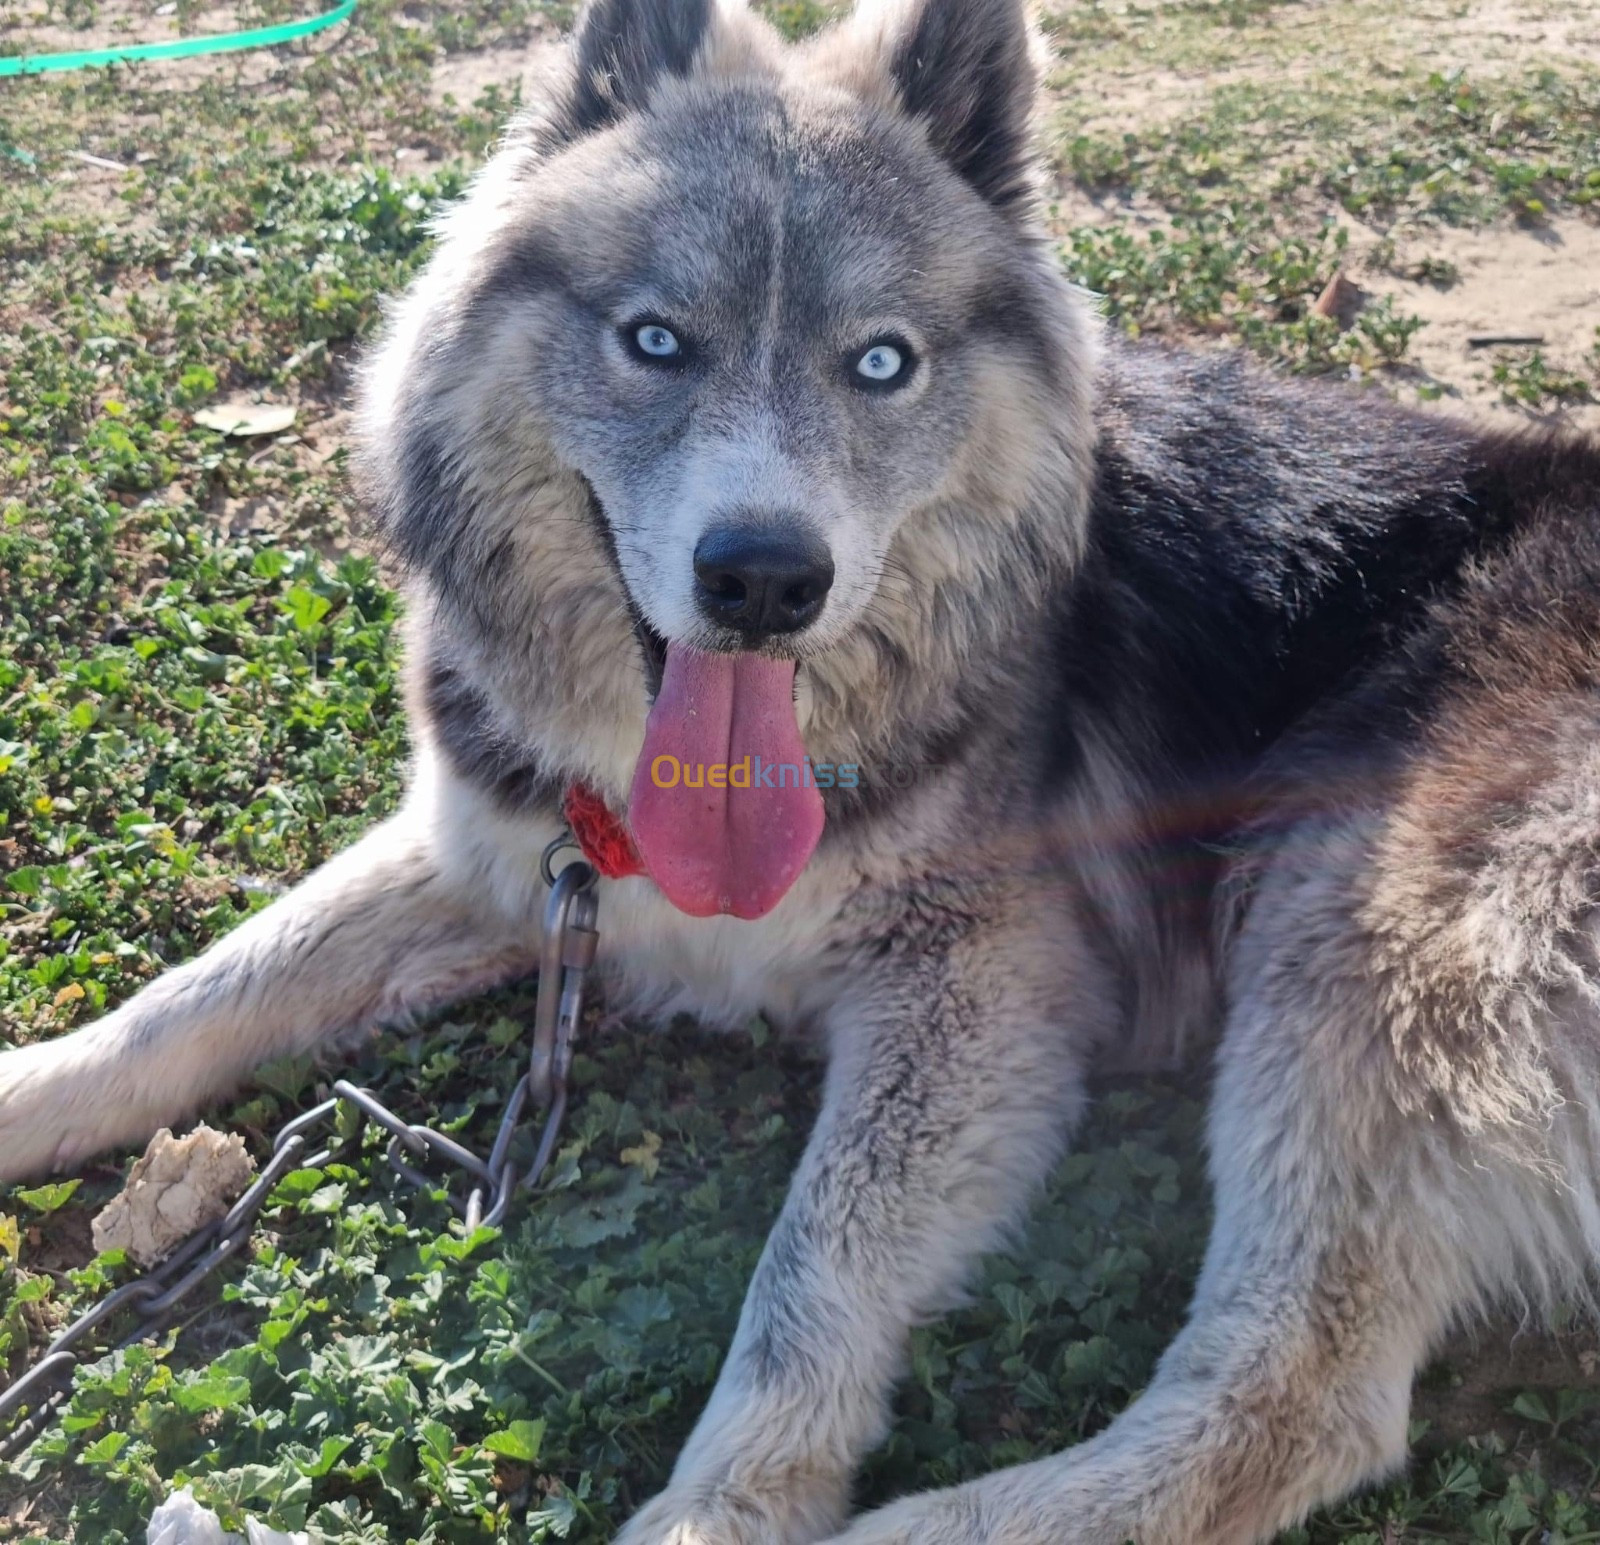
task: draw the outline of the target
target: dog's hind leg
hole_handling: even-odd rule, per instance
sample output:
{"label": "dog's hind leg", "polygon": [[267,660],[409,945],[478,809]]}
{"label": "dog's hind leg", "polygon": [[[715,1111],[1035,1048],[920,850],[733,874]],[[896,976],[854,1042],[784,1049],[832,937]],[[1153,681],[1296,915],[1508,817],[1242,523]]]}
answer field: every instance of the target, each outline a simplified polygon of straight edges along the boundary
{"label": "dog's hind leg", "polygon": [[[1600,740],[1592,706],[1560,732],[1553,779],[1531,792],[1509,746],[1475,750],[1476,767],[1424,768],[1390,809],[1302,825],[1291,831],[1258,886],[1233,956],[1231,1005],[1210,1129],[1217,1221],[1189,1323],[1162,1361],[1151,1386],[1106,1432],[1062,1455],[871,1513],[840,1538],[855,1545],[1250,1545],[1403,1462],[1413,1372],[1450,1324],[1499,1299],[1537,1306],[1584,1293],[1600,1250]],[[1490,826],[1463,779],[1506,792],[1508,775],[1518,799]],[[1506,726],[1527,742],[1531,724]]]}
{"label": "dog's hind leg", "polygon": [[101,1021],[66,1036],[0,1054],[0,1181],[66,1167],[103,1147],[147,1138],[158,1126],[176,1121],[267,1059],[319,1048],[337,1034],[389,1022],[517,973],[537,963],[538,922],[532,899],[537,872],[537,847],[526,861],[529,900],[526,915],[462,845],[445,839],[428,799],[415,795],[404,810],[318,870],[288,895],[241,924],[202,955],[165,973]]}

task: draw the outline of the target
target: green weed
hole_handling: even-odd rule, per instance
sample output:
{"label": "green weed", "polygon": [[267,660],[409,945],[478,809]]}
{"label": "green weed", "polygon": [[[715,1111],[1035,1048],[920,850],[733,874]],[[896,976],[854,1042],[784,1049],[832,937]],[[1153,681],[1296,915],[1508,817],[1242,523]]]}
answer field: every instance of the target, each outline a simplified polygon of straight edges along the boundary
{"label": "green weed", "polygon": [[[572,13],[561,4],[368,0],[342,39],[283,55],[266,87],[241,86],[236,62],[178,92],[151,68],[11,84],[1,139],[0,231],[7,322],[0,330],[0,994],[5,1040],[19,1044],[70,1030],[201,948],[394,806],[403,759],[395,598],[363,548],[345,476],[341,417],[353,353],[426,252],[429,218],[458,191],[517,97],[506,85],[461,106],[430,91],[433,65],[461,49],[519,48]],[[0,1483],[1,1535],[108,1545],[141,1539],[151,1506],[184,1482],[225,1516],[316,1527],[330,1543],[601,1540],[663,1479],[709,1388],[813,1112],[818,1069],[765,1034],[710,1040],[685,1025],[667,1039],[596,1017],[585,1026],[574,1115],[549,1195],[519,1206],[504,1234],[461,1239],[441,1194],[408,1192],[353,1128],[329,1163],[281,1182],[243,1261],[157,1342],[106,1355],[81,1370],[63,1417]],[[1534,74],[1494,85],[1389,74],[1335,93],[1226,87],[1206,111],[1064,142],[1062,170],[1101,194],[1137,193],[1161,216],[1153,230],[1113,218],[1061,232],[1065,264],[1129,331],[1240,342],[1285,369],[1380,375],[1406,355],[1414,320],[1371,306],[1344,332],[1309,305],[1348,252],[1338,212],[1477,221],[1582,209],[1597,190],[1594,83]],[[1087,1131],[1042,1198],[1023,1249],[985,1264],[968,1309],[917,1334],[892,1438],[868,1467],[865,1502],[1045,1454],[1100,1429],[1137,1394],[1182,1315],[1206,1229],[1194,1079],[1099,1085]],[[1508,1379],[1445,1430],[1421,1429],[1410,1474],[1285,1536],[1289,1542],[1581,1542],[1600,1532],[1600,1420],[1584,1390]],[[22,1188],[0,1200],[0,1365],[15,1375],[63,1322],[130,1274],[120,1256],[90,1257],[86,1221],[119,1185],[119,1166],[94,1165],[78,1183]],[[485,1144],[523,1056],[531,1004],[525,984],[475,1002],[369,1051],[356,1071],[398,1109]],[[1243,0],[1222,6],[1085,4],[1053,19],[1061,59],[1091,61],[1157,38],[1171,54],[1272,45],[1286,7]],[[214,1115],[254,1144],[325,1091],[325,1077],[298,1063],[267,1070],[245,1099]],[[294,406],[295,430],[265,441],[220,437],[191,414],[240,393]],[[773,0],[779,25],[804,33],[832,7]],[[1550,399],[1555,378],[1526,360],[1501,385]],[[1424,1380],[1422,1411],[1455,1387],[1443,1367]],[[97,8],[76,0],[51,18],[88,28]],[[91,181],[76,149],[126,165]]]}

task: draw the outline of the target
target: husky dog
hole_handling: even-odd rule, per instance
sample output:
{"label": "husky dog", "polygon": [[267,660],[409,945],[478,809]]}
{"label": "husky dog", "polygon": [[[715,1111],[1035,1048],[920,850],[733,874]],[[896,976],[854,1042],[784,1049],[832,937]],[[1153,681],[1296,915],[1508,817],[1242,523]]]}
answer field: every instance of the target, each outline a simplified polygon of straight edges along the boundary
{"label": "husky dog", "polygon": [[[601,881],[602,965],[629,1002],[736,1024],[757,1008],[818,1032],[830,1055],[822,1115],[759,1267],[716,1391],[666,1490],[623,1529],[625,1544],[1224,1545],[1256,1541],[1403,1461],[1412,1373],[1450,1325],[1506,1298],[1529,1307],[1589,1294],[1600,1225],[1600,447],[1495,435],[1252,371],[1234,359],[1110,345],[1061,273],[1036,211],[1033,56],[1022,0],[887,0],[799,47],[714,0],[593,0],[545,108],[519,123],[455,212],[365,375],[364,487],[408,580],[414,767],[402,812],[217,945],[84,1031],[0,1057],[0,1172],[20,1177],[150,1133],[266,1059],[409,1014],[527,969],[537,957],[541,858],[575,789],[609,813],[645,872]],[[953,1303],[974,1256],[1000,1242],[1071,1132],[1095,1058],[1162,1058],[1192,1034],[1221,1034],[1211,1131],[1217,1222],[1189,1321],[1143,1396],[1108,1430],[1062,1455],[846,1521],[853,1468],[885,1434],[908,1327]]]}

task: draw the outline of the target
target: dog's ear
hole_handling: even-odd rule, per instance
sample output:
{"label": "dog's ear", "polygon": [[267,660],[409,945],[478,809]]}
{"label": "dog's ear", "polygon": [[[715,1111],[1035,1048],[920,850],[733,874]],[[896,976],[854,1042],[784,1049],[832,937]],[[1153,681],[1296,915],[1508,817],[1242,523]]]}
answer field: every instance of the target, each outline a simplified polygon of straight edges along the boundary
{"label": "dog's ear", "polygon": [[571,139],[609,125],[629,111],[642,107],[662,76],[687,74],[713,23],[716,0],[589,0],[575,27],[572,45],[576,59],[574,78],[553,125],[561,137]]}
{"label": "dog's ear", "polygon": [[903,111],[925,123],[932,147],[987,200],[1008,214],[1026,206],[1032,194],[1031,125],[1038,85],[1023,0],[888,0],[887,5],[869,7],[870,20],[881,32],[885,64]]}

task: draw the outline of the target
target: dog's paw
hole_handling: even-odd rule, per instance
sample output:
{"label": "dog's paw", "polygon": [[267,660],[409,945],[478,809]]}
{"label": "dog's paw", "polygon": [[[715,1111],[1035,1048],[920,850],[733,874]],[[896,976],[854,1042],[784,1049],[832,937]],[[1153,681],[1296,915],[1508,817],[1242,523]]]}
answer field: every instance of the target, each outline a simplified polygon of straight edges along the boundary
{"label": "dog's paw", "polygon": [[79,1146],[73,1116],[70,1057],[64,1056],[61,1045],[46,1043],[0,1054],[0,1184],[40,1177],[72,1161]]}
{"label": "dog's paw", "polygon": [[859,1517],[824,1545],[1125,1545],[1131,1538],[1159,1540],[1165,1545],[1195,1537],[1190,1533],[1146,1535],[1139,1522],[1139,1510],[1126,1498],[1084,1483],[1078,1471],[1060,1457],[1002,1471],[958,1487],[916,1494]]}
{"label": "dog's paw", "polygon": [[839,1498],[802,1497],[803,1487],[784,1495],[759,1495],[729,1487],[697,1488],[673,1486],[642,1508],[616,1538],[614,1545],[812,1545],[836,1529],[840,1511]]}
{"label": "dog's paw", "polygon": [[825,1545],[1000,1545],[1000,1541],[1022,1540],[1023,1536],[992,1532],[991,1523],[966,1488],[918,1494],[863,1515]]}
{"label": "dog's paw", "polygon": [[77,1167],[84,1159],[119,1142],[147,1135],[148,1118],[135,1090],[119,1087],[114,1060],[105,1055],[104,1043],[98,1027],[60,1040],[0,1053],[0,1183],[11,1183]]}
{"label": "dog's paw", "polygon": [[616,1538],[615,1545],[754,1545],[760,1538],[766,1512],[748,1499],[714,1493],[697,1497],[669,1489],[635,1515]]}

